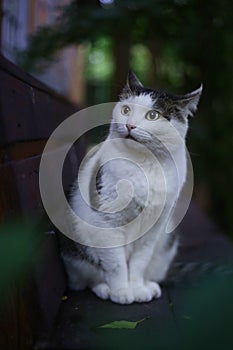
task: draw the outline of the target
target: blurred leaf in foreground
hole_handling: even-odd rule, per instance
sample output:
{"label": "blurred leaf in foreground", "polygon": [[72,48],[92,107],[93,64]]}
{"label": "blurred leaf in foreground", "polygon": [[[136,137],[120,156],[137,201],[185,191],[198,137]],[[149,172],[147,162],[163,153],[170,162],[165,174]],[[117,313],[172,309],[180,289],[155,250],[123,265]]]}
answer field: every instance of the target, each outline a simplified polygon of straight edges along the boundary
{"label": "blurred leaf in foreground", "polygon": [[7,223],[0,226],[0,296],[7,291],[9,284],[13,281],[18,283],[22,282],[32,267],[32,263],[36,256],[38,241],[38,235],[36,234],[35,223],[31,222],[25,222],[21,220],[18,220],[13,223]]}

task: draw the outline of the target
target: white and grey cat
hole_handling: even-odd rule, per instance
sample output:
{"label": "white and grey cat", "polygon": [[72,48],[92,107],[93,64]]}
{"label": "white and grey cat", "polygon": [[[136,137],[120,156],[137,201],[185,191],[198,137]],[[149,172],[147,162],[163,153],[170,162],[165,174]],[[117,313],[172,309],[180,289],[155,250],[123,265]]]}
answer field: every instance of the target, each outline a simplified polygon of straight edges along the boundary
{"label": "white and grey cat", "polygon": [[[166,227],[186,179],[187,172],[185,139],[188,127],[188,118],[196,109],[203,87],[183,96],[179,96],[155,90],[145,88],[131,70],[126,84],[113,110],[109,134],[106,140],[83,166],[81,170],[81,182],[76,181],[71,198],[71,206],[76,214],[67,218],[76,242],[65,238],[62,253],[69,280],[69,286],[75,290],[90,288],[98,297],[122,304],[129,304],[135,302],[148,302],[161,296],[161,289],[158,283],[163,281],[177,251],[178,239],[175,233],[166,234]],[[88,205],[79,188],[83,180],[87,188]],[[120,180],[127,180],[122,184],[120,189]],[[132,187],[128,186],[130,181]]]}

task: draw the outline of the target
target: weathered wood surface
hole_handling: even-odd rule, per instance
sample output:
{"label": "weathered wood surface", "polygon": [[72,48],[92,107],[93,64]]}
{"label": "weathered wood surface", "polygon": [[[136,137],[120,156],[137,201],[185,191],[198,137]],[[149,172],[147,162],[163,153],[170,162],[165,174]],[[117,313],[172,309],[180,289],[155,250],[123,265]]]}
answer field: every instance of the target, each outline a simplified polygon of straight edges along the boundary
{"label": "weathered wood surface", "polygon": [[[225,270],[229,274],[229,265],[233,260],[233,247],[226,237],[200,212],[193,203],[180,226],[180,250],[174,266],[182,266],[186,272],[176,268],[169,281],[162,286],[163,294],[161,299],[146,303],[121,306],[108,301],[103,301],[94,296],[90,291],[77,292],[67,291],[68,299],[62,302],[53,335],[50,341],[44,348],[49,349],[131,349],[165,349],[169,350],[174,346],[182,346],[184,323],[190,322],[192,314],[183,312],[183,306],[193,288],[193,283],[198,289],[204,274],[206,279],[214,273],[216,266],[226,266]],[[144,318],[148,318],[134,330],[98,329],[98,326],[118,320],[138,321]]]}
{"label": "weathered wood surface", "polygon": [[[66,118],[79,109],[73,105],[4,58],[0,54],[0,222],[5,222],[20,217],[29,217],[39,221],[45,216],[39,190],[39,167],[41,155],[48,138],[57,126]],[[0,318],[0,349],[31,349],[36,338],[46,334],[50,331],[59,307],[61,298],[65,288],[65,276],[56,244],[56,237],[41,232],[42,243],[38,248],[39,253],[37,262],[31,268],[32,272],[27,284],[20,287],[13,281],[8,293],[6,303],[8,304]],[[79,156],[77,157],[75,150],[71,149],[65,163],[63,184],[65,192],[69,190],[69,186],[73,182],[84,146],[81,141],[78,148]]]}
{"label": "weathered wood surface", "polygon": [[0,55],[0,104],[1,108],[0,131],[0,145],[7,145],[14,142],[19,142],[33,140],[47,139],[56,127],[67,117],[78,110],[63,98],[59,96],[42,84],[19,69]]}

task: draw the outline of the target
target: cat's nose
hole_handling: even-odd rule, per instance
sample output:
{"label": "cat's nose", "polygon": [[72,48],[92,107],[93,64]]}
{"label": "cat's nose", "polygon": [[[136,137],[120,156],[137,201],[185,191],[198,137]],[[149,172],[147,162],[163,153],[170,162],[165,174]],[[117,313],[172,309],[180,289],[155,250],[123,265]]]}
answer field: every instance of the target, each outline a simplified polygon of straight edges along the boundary
{"label": "cat's nose", "polygon": [[126,126],[129,132],[131,131],[131,130],[136,128],[136,126],[130,124],[126,124]]}

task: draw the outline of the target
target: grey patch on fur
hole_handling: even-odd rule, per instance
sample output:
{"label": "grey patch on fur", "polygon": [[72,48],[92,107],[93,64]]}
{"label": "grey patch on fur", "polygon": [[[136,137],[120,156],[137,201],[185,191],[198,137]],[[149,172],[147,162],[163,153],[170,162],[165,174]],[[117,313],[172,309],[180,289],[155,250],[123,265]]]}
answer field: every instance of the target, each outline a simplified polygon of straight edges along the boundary
{"label": "grey patch on fur", "polygon": [[96,189],[99,195],[101,195],[101,191],[103,187],[102,180],[102,167],[101,167],[98,172],[96,176]]}
{"label": "grey patch on fur", "polygon": [[179,235],[178,230],[176,230],[172,231],[170,234],[169,232],[169,237],[167,241],[166,242],[165,250],[170,250],[173,246],[178,241],[179,237]]}
{"label": "grey patch on fur", "polygon": [[79,260],[83,260],[88,262],[92,265],[96,267],[101,267],[101,262],[99,261],[94,260],[92,256],[88,253],[88,247],[85,246],[77,243],[65,236],[59,233],[59,237],[60,245],[62,248],[62,253],[63,257],[74,258]]}

